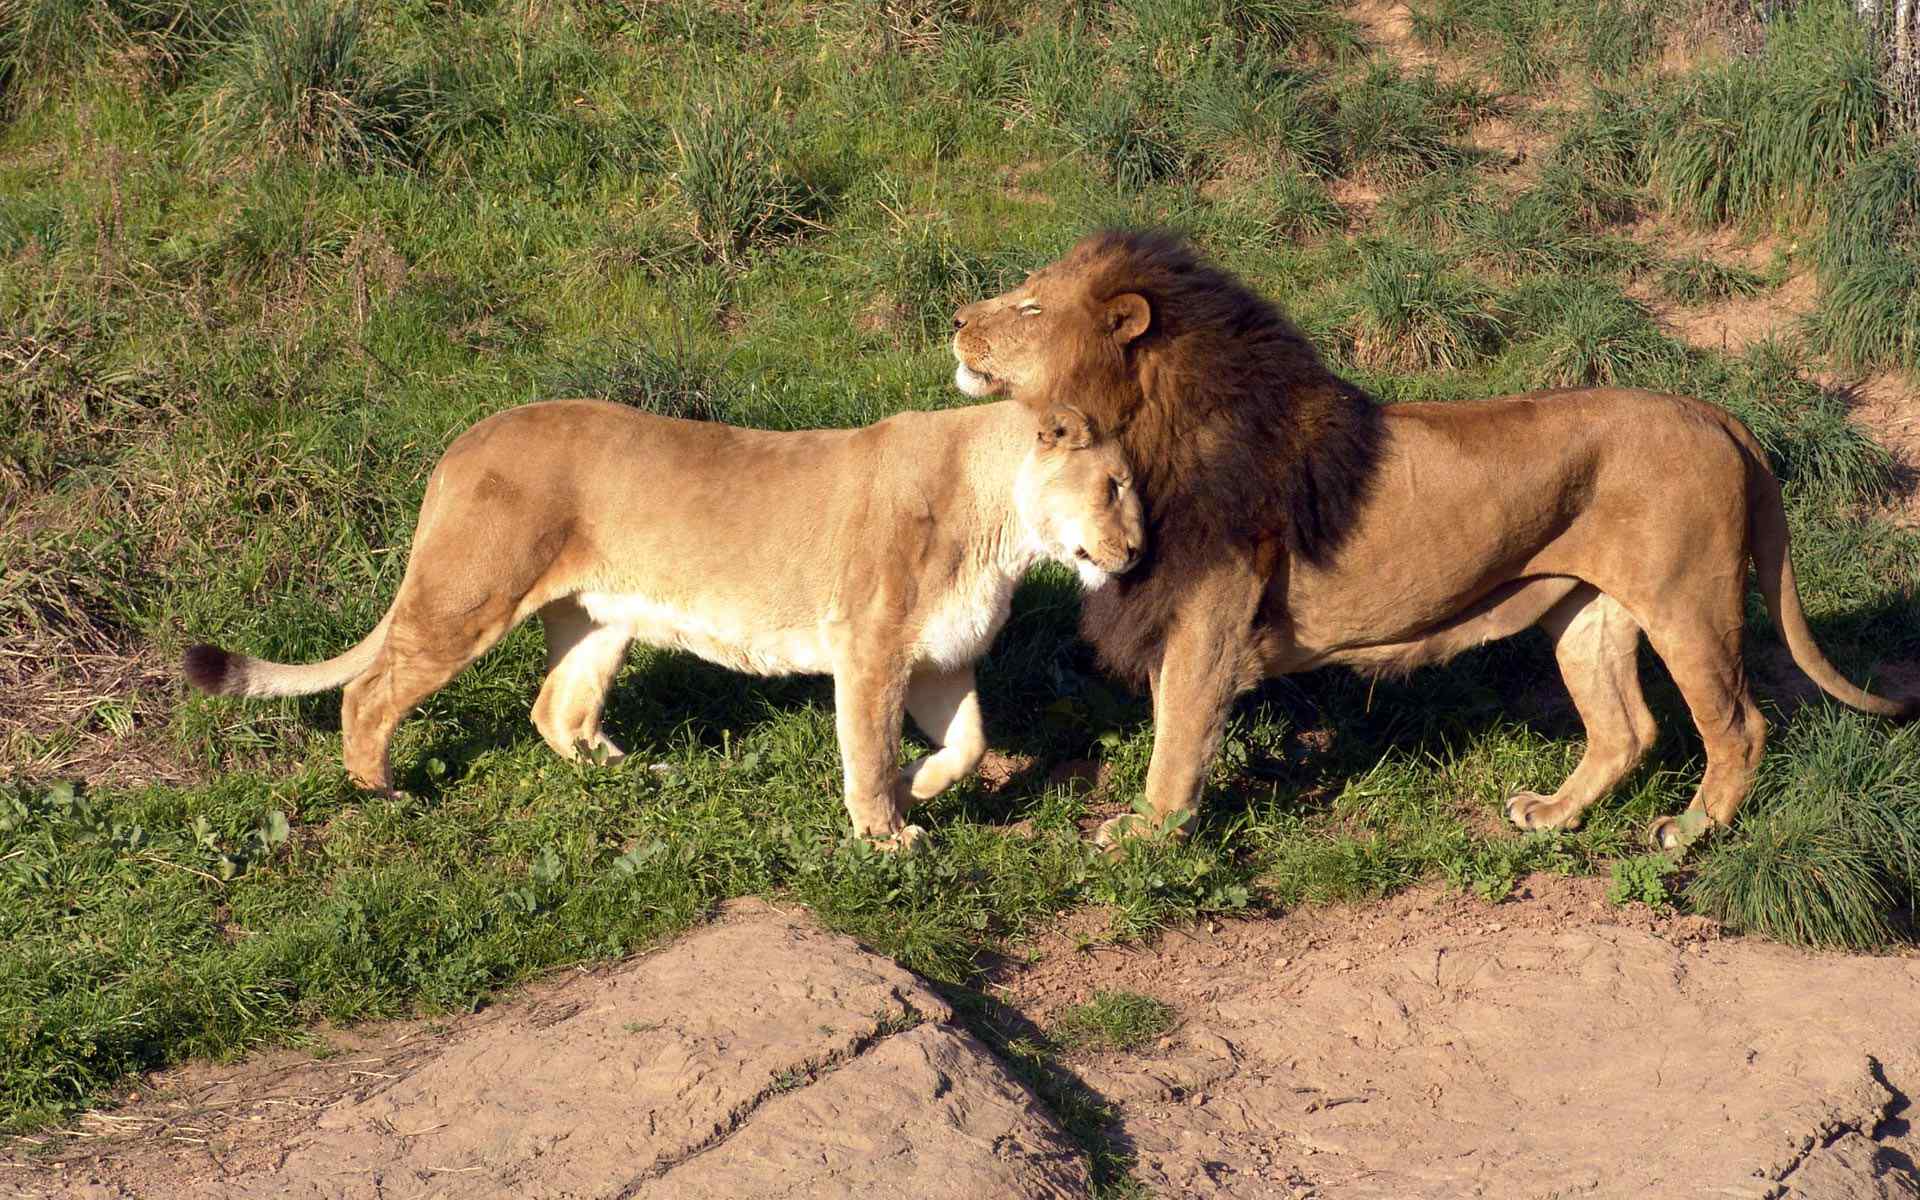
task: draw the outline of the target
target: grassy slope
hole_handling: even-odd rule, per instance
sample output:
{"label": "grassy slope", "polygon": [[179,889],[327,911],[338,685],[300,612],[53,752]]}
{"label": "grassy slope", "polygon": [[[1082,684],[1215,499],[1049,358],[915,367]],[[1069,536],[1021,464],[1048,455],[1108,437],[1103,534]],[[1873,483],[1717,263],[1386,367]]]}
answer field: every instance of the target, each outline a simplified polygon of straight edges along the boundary
{"label": "grassy slope", "polygon": [[[1171,221],[1287,304],[1341,365],[1390,401],[1612,380],[1690,391],[1733,407],[1761,433],[1789,485],[1803,591],[1824,644],[1849,671],[1919,652],[1920,538],[1865,515],[1888,487],[1887,462],[1808,375],[1823,352],[1864,364],[1911,364],[1915,313],[1886,299],[1912,261],[1916,189],[1844,31],[1819,11],[1766,28],[1759,63],[1657,76],[1652,10],[1605,0],[1558,21],[1520,0],[1422,5],[1418,27],[1449,64],[1440,77],[1402,69],[1315,0],[1113,2],[682,5],[136,5],[127,0],[26,0],[30,32],[0,31],[13,65],[0,144],[0,674],[0,1125],[29,1126],[84,1103],[129,1070],[288,1036],[306,1022],[465,1004],[535,969],[647,945],[735,893],[780,890],[918,970],[964,984],[976,953],[1070,906],[1112,904],[1123,933],[1194,913],[1367,896],[1434,874],[1498,897],[1526,870],[1604,870],[1697,783],[1698,743],[1657,667],[1648,674],[1666,738],[1648,765],[1577,834],[1517,836],[1498,815],[1509,791],[1552,788],[1577,759],[1579,731],[1539,638],[1516,639],[1399,683],[1329,673],[1276,683],[1241,708],[1192,844],[1100,861],[1079,840],[1089,796],[1048,769],[1079,757],[1110,763],[1109,798],[1137,796],[1151,743],[1144,705],[1105,684],[1071,636],[1076,602],[1063,574],[1031,582],[983,680],[994,746],[1037,763],[1004,789],[967,784],[933,805],[934,853],[891,860],[846,840],[826,685],[741,679],[676,656],[638,653],[619,682],[608,723],[642,766],[618,771],[556,762],[526,723],[542,649],[522,630],[404,726],[394,757],[409,800],[359,798],[338,769],[337,699],[238,705],[181,695],[169,664],[191,636],[286,660],[327,656],[371,627],[398,581],[419,490],[441,446],[479,415],[539,396],[598,392],[665,410],[778,427],[859,423],[901,408],[955,404],[940,334],[955,303],[998,290],[1100,223]],[[1859,945],[1885,939],[1915,898],[1920,742],[1817,704],[1788,715],[1742,826],[1699,860],[1692,901],[1787,938]],[[1884,239],[1806,238],[1798,251],[1837,297],[1798,339],[1727,358],[1670,341],[1628,289],[1706,300],[1773,282],[1624,236],[1633,218],[1820,227],[1830,208],[1880,223]],[[1533,130],[1544,149],[1520,168],[1475,148],[1471,131],[1493,117]],[[1724,136],[1727,112],[1779,113],[1759,146]],[[1810,95],[1845,136],[1785,127]],[[1639,862],[1625,876],[1645,896],[1676,881]]]}

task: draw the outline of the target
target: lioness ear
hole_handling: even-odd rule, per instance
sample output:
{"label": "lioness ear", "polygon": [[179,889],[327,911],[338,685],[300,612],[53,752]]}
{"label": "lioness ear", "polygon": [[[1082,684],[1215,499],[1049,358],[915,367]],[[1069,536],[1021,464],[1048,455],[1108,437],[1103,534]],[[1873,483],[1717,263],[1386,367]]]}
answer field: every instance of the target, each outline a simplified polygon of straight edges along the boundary
{"label": "lioness ear", "polygon": [[1122,293],[1108,301],[1106,307],[1106,317],[1108,328],[1120,343],[1128,343],[1147,331],[1151,322],[1151,310],[1146,298],[1136,293]]}
{"label": "lioness ear", "polygon": [[1071,406],[1058,406],[1041,418],[1037,439],[1043,448],[1072,450],[1085,449],[1093,443],[1092,423],[1081,410]]}

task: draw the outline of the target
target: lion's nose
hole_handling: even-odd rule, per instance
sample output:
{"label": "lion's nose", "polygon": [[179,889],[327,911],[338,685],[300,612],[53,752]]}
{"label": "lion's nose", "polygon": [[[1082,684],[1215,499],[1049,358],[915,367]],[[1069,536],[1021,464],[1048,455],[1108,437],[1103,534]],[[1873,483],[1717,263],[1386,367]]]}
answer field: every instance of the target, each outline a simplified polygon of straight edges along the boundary
{"label": "lion's nose", "polygon": [[960,307],[955,312],[953,318],[953,327],[957,331],[963,328],[969,321],[977,305],[971,304]]}

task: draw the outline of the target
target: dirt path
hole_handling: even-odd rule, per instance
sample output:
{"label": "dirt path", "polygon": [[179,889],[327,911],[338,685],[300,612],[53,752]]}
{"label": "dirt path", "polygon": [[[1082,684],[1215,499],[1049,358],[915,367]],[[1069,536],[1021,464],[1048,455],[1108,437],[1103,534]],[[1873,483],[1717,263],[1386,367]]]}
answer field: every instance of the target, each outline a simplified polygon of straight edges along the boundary
{"label": "dirt path", "polygon": [[[1709,922],[1608,906],[1599,881],[1537,876],[1501,906],[1431,887],[1373,904],[1169,932],[1152,948],[1099,945],[1084,917],[1068,922],[991,975],[998,996],[1038,1025],[1100,988],[1147,992],[1174,1006],[1179,1024],[1145,1051],[1083,1058],[1070,1069],[1118,1110],[1112,1136],[1138,1157],[1137,1175],[1159,1195],[1255,1197],[1920,1197],[1908,1096],[1920,1082],[1920,957],[1829,957],[1721,935]],[[283,1053],[227,1068],[191,1067],[142,1083],[139,1098],[39,1147],[13,1146],[0,1194],[99,1200],[137,1196],[470,1197],[1081,1196],[1088,1165],[1046,1110],[919,980],[799,915],[747,900],[670,947],[606,970],[558,976],[491,1010],[436,1026],[418,1021],[333,1037],[341,1052],[325,1060]]]}

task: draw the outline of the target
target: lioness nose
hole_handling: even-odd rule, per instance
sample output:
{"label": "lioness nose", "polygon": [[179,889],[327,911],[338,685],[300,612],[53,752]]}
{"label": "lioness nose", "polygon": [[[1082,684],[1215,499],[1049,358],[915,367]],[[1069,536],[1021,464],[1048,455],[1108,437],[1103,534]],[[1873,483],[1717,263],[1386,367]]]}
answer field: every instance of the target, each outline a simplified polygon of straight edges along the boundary
{"label": "lioness nose", "polygon": [[964,327],[968,322],[977,304],[968,304],[957,309],[953,317],[953,326],[956,331]]}

